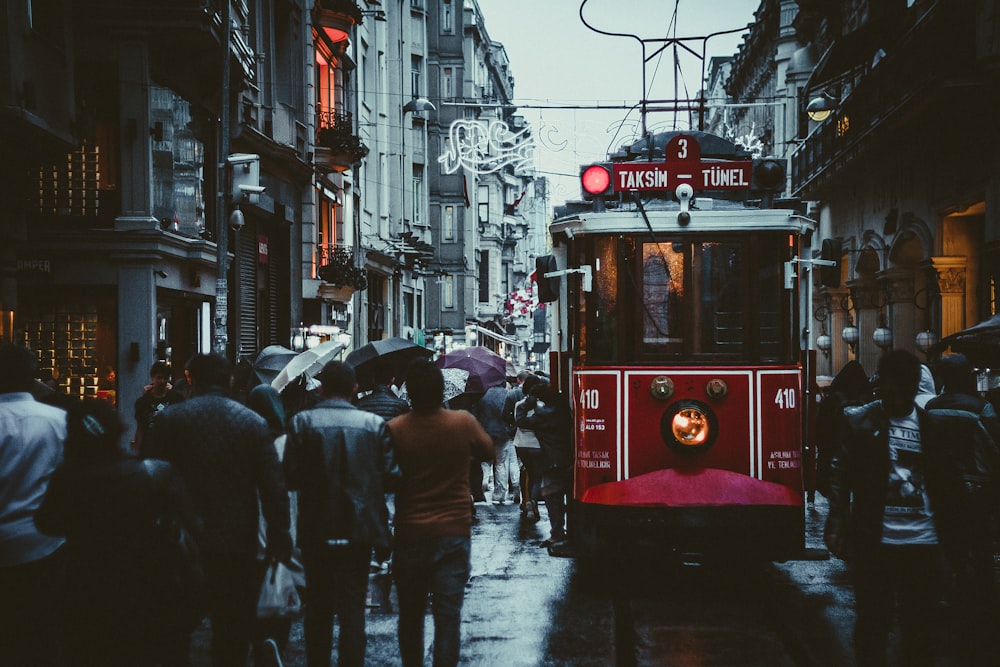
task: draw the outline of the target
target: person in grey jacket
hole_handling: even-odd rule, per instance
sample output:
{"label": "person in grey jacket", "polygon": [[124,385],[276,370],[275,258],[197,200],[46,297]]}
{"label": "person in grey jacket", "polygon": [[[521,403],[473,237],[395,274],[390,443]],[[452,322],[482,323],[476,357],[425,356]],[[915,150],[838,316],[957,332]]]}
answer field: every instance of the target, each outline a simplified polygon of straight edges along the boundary
{"label": "person in grey jacket", "polygon": [[384,418],[350,404],[359,387],[353,369],[341,361],[330,361],[319,374],[323,398],[319,404],[294,416],[289,427],[284,463],[289,489],[299,491],[298,541],[302,551],[306,582],[304,629],[308,667],[328,666],[332,647],[332,625],[335,612],[339,620],[338,665],[362,667],[365,657],[365,608],[369,568],[373,550],[378,561],[387,559],[391,546],[385,490],[386,484],[398,476],[390,435]]}

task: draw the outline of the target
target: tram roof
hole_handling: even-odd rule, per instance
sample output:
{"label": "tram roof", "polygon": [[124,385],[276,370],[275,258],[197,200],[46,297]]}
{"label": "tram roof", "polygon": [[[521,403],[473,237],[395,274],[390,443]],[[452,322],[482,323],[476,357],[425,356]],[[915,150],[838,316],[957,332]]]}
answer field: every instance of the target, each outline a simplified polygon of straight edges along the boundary
{"label": "tram roof", "polygon": [[[654,232],[685,235],[718,232],[751,231],[783,231],[802,233],[815,228],[815,222],[803,216],[795,209],[776,208],[766,209],[739,207],[716,208],[705,210],[690,209],[690,223],[682,224],[678,221],[679,206],[675,204],[671,208],[646,208],[646,215]],[[559,218],[550,224],[550,232],[554,235],[567,234],[576,235],[650,232],[646,222],[638,208],[598,211],[579,211],[571,215]]]}

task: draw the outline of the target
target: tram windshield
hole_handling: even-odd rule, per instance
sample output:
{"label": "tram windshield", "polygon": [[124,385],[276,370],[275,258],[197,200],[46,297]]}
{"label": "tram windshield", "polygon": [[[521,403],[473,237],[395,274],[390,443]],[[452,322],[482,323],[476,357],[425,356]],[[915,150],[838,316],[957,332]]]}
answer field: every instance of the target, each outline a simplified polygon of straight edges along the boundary
{"label": "tram windshield", "polygon": [[783,289],[783,264],[791,258],[791,241],[785,232],[753,235],[646,240],[624,236],[592,238],[584,248],[581,263],[588,261],[594,268],[594,291],[580,294],[581,350],[584,363],[655,363],[669,358],[674,362],[712,363],[781,363],[793,361],[791,328],[792,294]]}

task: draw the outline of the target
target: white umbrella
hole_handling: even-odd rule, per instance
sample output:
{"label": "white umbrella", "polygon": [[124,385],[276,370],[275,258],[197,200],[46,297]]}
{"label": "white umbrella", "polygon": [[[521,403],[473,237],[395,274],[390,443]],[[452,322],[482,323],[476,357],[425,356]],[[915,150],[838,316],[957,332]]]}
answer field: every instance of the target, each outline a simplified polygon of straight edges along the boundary
{"label": "white umbrella", "polygon": [[343,343],[332,341],[327,341],[313,348],[308,349],[291,359],[286,366],[282,369],[271,383],[271,386],[279,392],[294,379],[300,375],[305,374],[308,378],[312,378],[330,361],[342,352],[345,347]]}
{"label": "white umbrella", "polygon": [[[451,368],[442,369],[442,374],[444,379],[443,398],[444,401],[449,401],[465,392],[466,383],[469,376],[469,371],[463,369]],[[405,400],[410,401],[408,391],[405,383],[400,389],[400,397]]]}

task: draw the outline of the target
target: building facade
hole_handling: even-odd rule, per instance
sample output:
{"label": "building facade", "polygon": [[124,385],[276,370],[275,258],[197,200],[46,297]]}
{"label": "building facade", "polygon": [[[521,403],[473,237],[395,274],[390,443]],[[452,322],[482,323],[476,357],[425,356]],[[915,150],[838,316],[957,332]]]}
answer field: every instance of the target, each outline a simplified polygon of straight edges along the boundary
{"label": "building facade", "polygon": [[[514,82],[501,44],[490,41],[476,3],[441,0],[397,0],[396,4],[345,0],[184,0],[120,2],[8,2],[0,26],[9,47],[0,58],[5,85],[0,93],[0,132],[6,149],[0,190],[7,205],[0,221],[0,334],[37,350],[45,376],[72,396],[100,395],[116,402],[128,422],[155,360],[166,360],[179,369],[193,353],[219,350],[248,370],[264,347],[334,338],[351,348],[394,335],[433,345],[429,330],[451,330],[453,344],[484,343],[513,354],[526,349],[517,336],[530,337],[530,328],[504,321],[504,296],[529,281],[528,230],[545,222],[537,213],[535,180],[527,163],[495,170],[446,168],[452,122],[487,115],[529,134],[510,106]],[[102,383],[105,369],[115,369],[116,381]]]}

